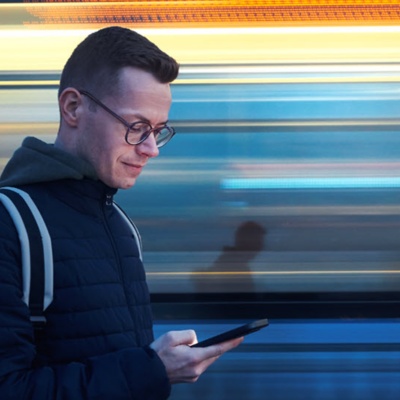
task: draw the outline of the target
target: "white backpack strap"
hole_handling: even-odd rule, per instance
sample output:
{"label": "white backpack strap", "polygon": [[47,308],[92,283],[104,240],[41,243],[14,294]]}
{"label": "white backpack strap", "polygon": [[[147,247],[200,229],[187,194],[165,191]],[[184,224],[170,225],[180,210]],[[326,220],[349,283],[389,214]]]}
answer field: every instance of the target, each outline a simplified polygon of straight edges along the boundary
{"label": "white backpack strap", "polygon": [[53,299],[53,259],[51,239],[45,223],[37,207],[29,195],[20,189],[9,187],[0,188],[0,200],[9,213],[13,220],[18,233],[21,245],[23,300],[30,309],[32,322],[43,321],[44,320],[43,312],[51,303]]}
{"label": "white backpack strap", "polygon": [[131,230],[137,244],[140,260],[143,261],[142,252],[142,242],[140,234],[136,226],[132,220],[129,217],[122,209],[119,205],[114,202],[113,205],[114,207],[130,227]]}

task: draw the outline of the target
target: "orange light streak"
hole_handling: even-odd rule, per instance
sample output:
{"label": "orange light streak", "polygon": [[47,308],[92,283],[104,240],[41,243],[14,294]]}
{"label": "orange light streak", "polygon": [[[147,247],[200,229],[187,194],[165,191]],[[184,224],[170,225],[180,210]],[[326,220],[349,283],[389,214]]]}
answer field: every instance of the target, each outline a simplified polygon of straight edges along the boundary
{"label": "orange light streak", "polygon": [[172,0],[160,1],[101,1],[69,2],[61,1],[25,2],[26,11],[33,17],[23,23],[27,25],[86,25],[90,27],[109,24],[132,25],[136,27],[164,27],[168,26],[179,27],[208,27],[213,26],[226,27],[251,26],[336,25],[397,25],[400,21],[400,2],[396,0],[379,1],[311,0],[302,1],[298,0],[274,0],[260,1],[256,0],[230,1],[225,0],[213,1],[176,1]]}

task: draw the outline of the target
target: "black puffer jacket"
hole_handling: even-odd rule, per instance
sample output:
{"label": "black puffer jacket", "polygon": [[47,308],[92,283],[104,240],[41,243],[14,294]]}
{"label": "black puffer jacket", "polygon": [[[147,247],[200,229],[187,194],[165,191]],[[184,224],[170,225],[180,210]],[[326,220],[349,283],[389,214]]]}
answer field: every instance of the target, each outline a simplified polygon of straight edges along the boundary
{"label": "black puffer jacket", "polygon": [[16,231],[8,214],[0,204],[0,396],[1,400],[14,399],[71,399],[75,400],[86,399],[165,399],[169,395],[170,387],[164,366],[155,352],[148,347],[153,339],[149,296],[143,267],[132,231],[113,205],[112,200],[115,190],[96,180],[91,167],[51,146],[29,137],[10,161],[2,176],[1,186],[18,186],[29,193],[41,212],[51,236],[54,260],[54,298],[46,313],[47,320],[42,342],[35,344],[27,306],[22,302],[20,247]]}

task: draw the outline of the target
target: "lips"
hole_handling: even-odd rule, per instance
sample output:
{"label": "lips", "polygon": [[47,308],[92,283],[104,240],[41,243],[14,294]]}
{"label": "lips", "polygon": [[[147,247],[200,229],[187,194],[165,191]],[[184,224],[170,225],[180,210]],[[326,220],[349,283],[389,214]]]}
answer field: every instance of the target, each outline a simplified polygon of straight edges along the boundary
{"label": "lips", "polygon": [[123,165],[129,170],[135,174],[136,174],[140,173],[145,165],[146,164],[131,163],[127,162],[123,162]]}
{"label": "lips", "polygon": [[144,166],[145,165],[137,164],[131,164],[133,163],[124,162],[123,164],[130,168],[142,169]]}

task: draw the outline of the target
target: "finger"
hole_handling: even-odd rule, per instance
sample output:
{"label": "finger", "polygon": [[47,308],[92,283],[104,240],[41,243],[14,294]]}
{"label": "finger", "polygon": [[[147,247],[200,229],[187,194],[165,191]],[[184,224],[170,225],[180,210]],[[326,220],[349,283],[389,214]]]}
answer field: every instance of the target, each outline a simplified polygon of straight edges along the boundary
{"label": "finger", "polygon": [[161,349],[167,347],[175,347],[181,345],[190,345],[197,342],[196,332],[192,330],[184,330],[182,331],[170,331],[161,336],[154,341],[150,346],[152,348],[157,352]]}
{"label": "finger", "polygon": [[244,338],[240,337],[241,338],[234,339],[214,345],[209,346],[204,348],[195,348],[193,349],[198,349],[203,351],[203,355],[204,359],[213,358],[217,358],[219,357],[226,352],[238,346],[242,342]]}
{"label": "finger", "polygon": [[192,345],[192,344],[197,342],[197,336],[194,330],[190,329],[189,330],[175,331],[170,332],[172,335],[172,341],[173,345],[177,346],[178,345]]}

